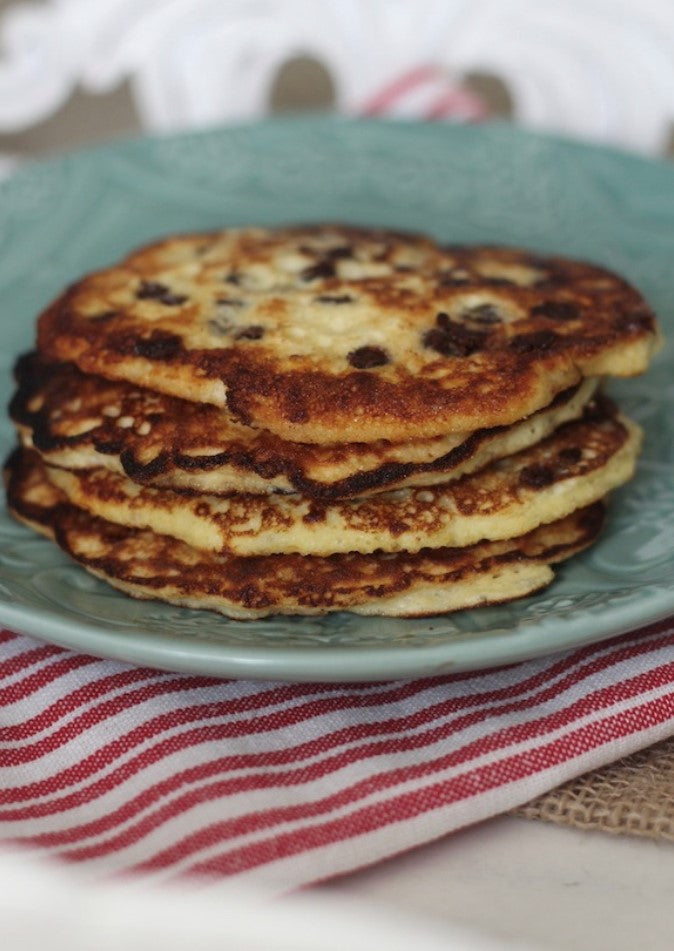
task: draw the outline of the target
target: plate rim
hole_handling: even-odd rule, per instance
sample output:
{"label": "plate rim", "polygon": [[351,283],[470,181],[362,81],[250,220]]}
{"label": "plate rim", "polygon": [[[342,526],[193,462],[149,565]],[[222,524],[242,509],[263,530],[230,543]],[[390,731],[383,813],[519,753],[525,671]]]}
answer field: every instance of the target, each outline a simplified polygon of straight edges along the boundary
{"label": "plate rim", "polygon": [[336,115],[310,111],[305,113],[267,116],[256,119],[235,120],[224,125],[214,124],[197,127],[192,129],[122,133],[113,139],[71,147],[61,147],[48,154],[30,158],[10,170],[0,182],[0,189],[38,170],[74,161],[95,159],[98,155],[123,154],[153,142],[164,143],[178,140],[218,138],[239,132],[262,131],[284,128],[293,128],[297,130],[340,127],[359,129],[380,129],[416,135],[492,135],[519,140],[524,139],[569,149],[599,154],[631,164],[658,170],[674,178],[674,162],[666,157],[638,152],[620,144],[581,138],[560,130],[525,127],[503,117],[492,117],[477,123],[427,121],[422,119],[402,117]]}
{"label": "plate rim", "polygon": [[[268,681],[350,683],[373,682],[444,676],[469,671],[480,671],[550,656],[585,646],[597,644],[628,634],[637,634],[670,617],[674,609],[674,592],[663,591],[663,600],[647,613],[640,610],[637,603],[618,606],[611,611],[601,633],[588,633],[579,628],[584,618],[574,618],[572,634],[551,650],[546,649],[544,636],[547,625],[542,621],[526,624],[505,636],[493,635],[500,649],[476,661],[471,652],[473,645],[468,638],[429,645],[383,647],[335,646],[281,647],[254,646],[246,649],[200,640],[190,641],[188,651],[181,642],[175,645],[154,634],[145,635],[150,640],[138,640],[136,631],[108,631],[75,619],[68,621],[53,617],[48,609],[36,607],[27,618],[23,609],[0,602],[0,622],[16,633],[31,636],[42,642],[98,657],[160,670],[202,675],[219,679],[244,679]],[[386,652],[386,676],[381,676],[382,652]],[[40,627],[40,622],[52,625],[48,637]]]}

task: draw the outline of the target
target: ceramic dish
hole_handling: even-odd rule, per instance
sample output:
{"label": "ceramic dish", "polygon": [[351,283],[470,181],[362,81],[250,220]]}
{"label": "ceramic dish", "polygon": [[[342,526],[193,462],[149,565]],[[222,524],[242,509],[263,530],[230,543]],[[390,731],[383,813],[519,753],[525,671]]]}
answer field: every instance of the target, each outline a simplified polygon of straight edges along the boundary
{"label": "ceramic dish", "polygon": [[[639,287],[658,312],[666,335],[674,339],[674,167],[617,152],[532,134],[501,124],[477,126],[402,124],[324,119],[292,119],[159,139],[145,139],[80,153],[22,170],[0,188],[0,335],[2,397],[6,403],[11,390],[11,367],[16,355],[32,346],[36,313],[63,287],[88,270],[105,265],[133,247],[164,233],[254,223],[336,220],[422,230],[446,241],[507,243],[590,259],[618,270]],[[422,620],[363,619],[345,613],[322,619],[272,619],[241,624],[210,614],[125,598],[72,564],[48,542],[37,537],[5,515],[0,516],[0,624],[84,652],[162,668],[228,677],[345,681],[411,677],[492,666],[607,638],[674,613],[674,377],[670,344],[645,377],[611,384],[611,391],[646,430],[646,443],[636,479],[614,496],[607,528],[596,548],[564,565],[549,590],[511,605]],[[5,419],[0,426],[3,454],[13,445],[13,429]]]}

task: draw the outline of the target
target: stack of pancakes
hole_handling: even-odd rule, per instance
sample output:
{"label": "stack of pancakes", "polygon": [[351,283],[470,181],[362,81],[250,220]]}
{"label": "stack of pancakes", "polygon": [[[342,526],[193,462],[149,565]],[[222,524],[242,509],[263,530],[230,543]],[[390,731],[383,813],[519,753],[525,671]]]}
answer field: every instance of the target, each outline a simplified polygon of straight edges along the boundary
{"label": "stack of pancakes", "polygon": [[620,278],[596,266],[501,247],[441,247],[422,236],[338,226],[308,226],[273,230],[254,228],[170,238],[136,252],[115,267],[92,274],[66,291],[39,318],[37,351],[18,361],[11,413],[22,443],[6,464],[9,507],[18,518],[51,537],[78,563],[131,595],[220,611],[235,618],[348,610],[364,614],[419,616],[509,600],[539,590],[553,579],[552,565],[591,544],[601,529],[604,497],[632,475],[640,443],[640,430],[597,391],[601,376],[642,373],[659,341],[654,317],[638,293]]}

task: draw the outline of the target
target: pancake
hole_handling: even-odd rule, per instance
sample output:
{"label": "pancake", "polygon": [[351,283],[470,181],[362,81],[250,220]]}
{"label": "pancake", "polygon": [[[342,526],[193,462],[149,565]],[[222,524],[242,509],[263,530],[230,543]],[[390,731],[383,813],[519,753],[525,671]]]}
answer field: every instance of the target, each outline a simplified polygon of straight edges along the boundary
{"label": "pancake", "polygon": [[413,555],[335,555],[326,559],[283,554],[251,559],[204,553],[165,536],[111,524],[69,504],[47,478],[43,463],[34,451],[16,451],[8,461],[5,472],[9,508],[17,518],[56,541],[69,556],[93,574],[136,598],[158,598],[178,605],[211,609],[237,619],[259,618],[272,614],[321,614],[343,610],[369,615],[421,616],[507,601],[540,590],[554,578],[551,566],[594,542],[600,530],[604,508],[600,503],[511,541],[484,543],[461,549],[442,548]]}
{"label": "pancake", "polygon": [[85,277],[64,293],[39,317],[38,344],[44,358],[75,362],[84,372],[147,387],[190,401],[225,407],[238,422],[268,430],[285,440],[326,444],[387,440],[401,442],[512,424],[550,403],[557,394],[588,376],[637,374],[645,370],[659,339],[654,316],[640,294],[621,278],[593,264],[494,247],[441,247],[426,237],[349,227],[314,225],[273,230],[254,228],[168,238],[134,253],[115,266]]}
{"label": "pancake", "polygon": [[458,480],[421,488],[408,488],[357,499],[324,504],[301,496],[261,496],[234,494],[228,497],[189,494],[139,485],[104,468],[72,471],[49,467],[49,478],[74,504],[106,520],[176,538],[196,548],[245,556],[291,553],[322,556],[350,552],[415,552],[425,548],[471,545],[483,539],[505,539],[522,535],[539,526],[563,518],[575,509],[594,503],[632,476],[641,441],[641,429],[617,412],[611,401],[601,398],[592,402],[581,419],[564,424],[543,441]]}
{"label": "pancake", "polygon": [[323,446],[285,441],[270,433],[237,423],[218,407],[193,403],[120,382],[83,374],[72,364],[47,364],[33,353],[19,360],[15,369],[18,389],[10,405],[10,414],[19,429],[23,445],[36,447],[49,464],[70,469],[103,467],[143,484],[212,494],[294,492],[315,500],[333,501],[405,486],[424,486],[476,471],[497,458],[513,454],[545,438],[562,423],[578,417],[596,389],[595,378],[557,396],[550,406],[511,426],[397,444],[384,441]]}

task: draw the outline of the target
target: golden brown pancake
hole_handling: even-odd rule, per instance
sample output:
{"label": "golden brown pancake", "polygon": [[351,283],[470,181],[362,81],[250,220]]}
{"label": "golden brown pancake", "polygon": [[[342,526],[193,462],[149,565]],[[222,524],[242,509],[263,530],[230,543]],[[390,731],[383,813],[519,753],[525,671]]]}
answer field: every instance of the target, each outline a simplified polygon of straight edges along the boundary
{"label": "golden brown pancake", "polygon": [[654,316],[638,292],[621,278],[596,265],[512,249],[485,247],[442,247],[422,236],[336,226],[308,226],[273,230],[256,228],[169,238],[133,253],[119,264],[81,279],[47,309],[39,320],[38,347],[47,359],[74,362],[85,372],[150,388],[187,400],[226,408],[239,422],[269,430],[285,440],[328,444],[388,440],[402,442],[510,424],[549,404],[555,395],[588,376],[637,374],[645,370],[658,339]]}
{"label": "golden brown pancake", "polygon": [[338,552],[418,551],[424,548],[471,545],[483,539],[505,539],[520,536],[541,525],[565,517],[575,509],[594,503],[632,476],[641,441],[641,431],[604,398],[593,402],[581,419],[564,424],[545,440],[462,478],[434,486],[401,489],[368,497],[325,503],[298,496],[234,494],[225,498],[142,486],[104,468],[71,471],[48,467],[48,477],[74,504],[105,520],[177,538],[196,548],[245,556],[291,553],[325,556]]}
{"label": "golden brown pancake", "polygon": [[216,494],[294,492],[316,500],[331,501],[407,486],[429,485],[475,471],[498,458],[513,454],[546,437],[563,422],[579,417],[597,387],[594,378],[558,395],[550,405],[515,425],[400,444],[386,442],[322,445],[288,442],[270,433],[234,422],[218,407],[197,404],[124,383],[83,374],[72,364],[47,364],[34,353],[19,360],[15,372],[18,388],[10,406],[10,414],[20,431],[24,445],[36,447],[49,464],[70,469],[105,467],[142,484]]}
{"label": "golden brown pancake", "polygon": [[551,566],[592,543],[601,529],[603,506],[599,503],[512,541],[486,542],[462,549],[442,548],[417,554],[334,555],[327,558],[283,555],[249,558],[204,553],[165,536],[111,524],[71,505],[47,478],[43,464],[35,451],[15,451],[5,469],[9,507],[17,518],[56,541],[67,554],[93,574],[137,598],[156,598],[187,607],[208,608],[241,620],[274,614],[321,614],[342,609],[364,614],[420,616],[506,601],[539,590],[553,579]]}

